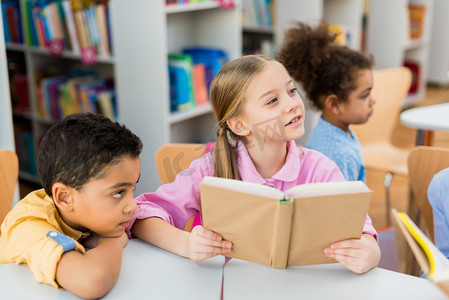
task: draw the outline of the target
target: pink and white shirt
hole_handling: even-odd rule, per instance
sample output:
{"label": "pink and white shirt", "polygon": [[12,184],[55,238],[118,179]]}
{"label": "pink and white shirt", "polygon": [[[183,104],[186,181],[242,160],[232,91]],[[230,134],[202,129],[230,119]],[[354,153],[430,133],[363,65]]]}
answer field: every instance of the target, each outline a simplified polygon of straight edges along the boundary
{"label": "pink and white shirt", "polygon": [[[193,216],[201,211],[200,184],[205,176],[214,176],[214,163],[212,153],[209,152],[192,162],[189,169],[180,172],[172,183],[166,184],[158,188],[156,192],[142,194],[136,198],[137,208],[126,231],[131,238],[130,230],[136,219],[143,219],[151,217],[158,217],[180,229],[184,229],[186,222]],[[262,177],[258,172],[252,161],[244,144],[240,141],[237,146],[238,154],[238,168],[242,181],[251,182],[270,186],[283,191],[300,184],[318,182],[331,182],[346,181],[340,170],[333,161],[317,151],[297,146],[294,141],[287,142],[288,152],[284,166],[274,175],[268,179]],[[367,215],[365,221],[363,232],[372,235],[377,239],[377,233],[372,224],[371,218]]]}

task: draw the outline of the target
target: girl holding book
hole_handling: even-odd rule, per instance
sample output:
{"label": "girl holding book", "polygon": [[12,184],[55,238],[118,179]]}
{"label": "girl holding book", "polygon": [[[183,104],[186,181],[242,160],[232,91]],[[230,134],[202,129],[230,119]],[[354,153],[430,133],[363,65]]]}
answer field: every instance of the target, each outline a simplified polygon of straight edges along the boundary
{"label": "girl holding book", "polygon": [[283,44],[277,55],[278,59],[287,69],[295,80],[301,84],[310,100],[322,113],[316,126],[309,135],[306,146],[324,154],[333,160],[338,166],[347,180],[357,180],[366,181],[365,167],[361,153],[361,147],[357,137],[350,127],[351,124],[364,124],[373,113],[373,107],[376,101],[370,94],[373,84],[373,78],[371,69],[373,64],[372,59],[363,54],[336,43],[336,35],[328,30],[328,24],[323,21],[315,27],[299,22],[286,31]]}
{"label": "girl holding book", "polygon": [[[211,85],[210,97],[213,110],[218,122],[217,138],[215,147],[212,151],[193,161],[189,169],[179,173],[174,182],[161,186],[156,192],[143,194],[136,198],[138,207],[133,220],[128,228],[128,233],[179,255],[198,261],[221,254],[231,253],[232,241],[225,241],[220,235],[201,226],[196,226],[190,233],[183,230],[186,223],[192,216],[201,211],[200,184],[205,176],[213,176],[234,179],[271,186],[282,191],[294,186],[305,183],[335,181],[344,181],[344,177],[334,162],[320,153],[309,149],[299,148],[294,141],[304,135],[304,108],[303,101],[295,86],[294,82],[282,64],[270,58],[251,55],[236,59],[225,64],[215,77]],[[380,257],[380,251],[376,240],[377,235],[370,218],[366,217],[361,239],[353,239],[334,243],[324,250],[325,255],[334,259],[356,273],[363,273],[376,266]]]}

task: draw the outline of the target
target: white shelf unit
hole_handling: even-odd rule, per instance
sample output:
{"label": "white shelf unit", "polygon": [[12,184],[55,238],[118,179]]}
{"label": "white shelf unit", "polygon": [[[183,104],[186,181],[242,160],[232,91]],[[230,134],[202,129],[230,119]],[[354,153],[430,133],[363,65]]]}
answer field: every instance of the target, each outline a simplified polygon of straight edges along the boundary
{"label": "white shelf unit", "polygon": [[428,82],[440,86],[449,86],[449,39],[447,32],[449,28],[449,18],[447,18],[447,14],[449,11],[449,1],[445,0],[434,0],[434,9],[432,21],[432,30],[430,40],[430,46],[428,78]]}
{"label": "white shelf unit", "polygon": [[[425,97],[428,70],[429,66],[429,54],[431,30],[431,22],[433,14],[433,0],[372,0],[370,3],[367,30],[367,38],[366,51],[373,54],[375,59],[375,68],[377,69],[398,67],[403,65],[405,60],[408,59],[415,61],[420,65],[420,75],[418,92],[407,97],[403,104],[403,107],[408,107],[421,100]],[[412,40],[410,38],[409,4],[423,4],[426,8],[424,20],[423,33],[421,38]]]}
{"label": "white shelf unit", "polygon": [[166,6],[164,0],[133,0],[132,2],[125,0],[110,0],[113,25],[113,39],[115,52],[116,86],[119,102],[119,113],[121,120],[143,140],[144,148],[141,158],[141,177],[137,193],[154,191],[160,184],[154,161],[154,154],[160,146],[167,143],[204,142],[215,140],[216,132],[215,121],[209,105],[175,113],[169,111],[168,53],[179,52],[184,48],[198,46],[220,48],[226,50],[229,60],[241,56],[241,13],[239,0],[235,8],[222,9],[217,2],[175,5]]}
{"label": "white shelf unit", "polygon": [[[276,17],[275,38],[277,46],[281,45],[283,40],[284,31],[291,27],[293,21],[298,21],[307,22],[313,25],[318,23],[321,19],[325,19],[328,23],[339,24],[354,30],[354,39],[353,48],[357,50],[360,49],[363,15],[363,0],[317,0],[313,1],[307,0],[298,0],[294,1],[284,0],[276,0]],[[320,113],[311,107],[311,104],[306,104],[305,135],[296,142],[304,146],[311,131],[317,123]]]}

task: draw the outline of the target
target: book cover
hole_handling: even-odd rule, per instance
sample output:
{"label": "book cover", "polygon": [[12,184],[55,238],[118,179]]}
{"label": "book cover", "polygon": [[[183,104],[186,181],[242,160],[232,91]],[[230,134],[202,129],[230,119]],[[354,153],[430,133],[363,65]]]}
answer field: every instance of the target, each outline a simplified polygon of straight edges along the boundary
{"label": "book cover", "polygon": [[205,64],[197,64],[193,66],[193,83],[195,98],[195,102],[197,106],[203,105],[207,103],[208,101],[208,92],[206,80],[206,69]]}
{"label": "book cover", "polygon": [[40,11],[41,11],[40,7],[36,5],[32,9],[32,15],[34,27],[36,31],[36,36],[38,44],[35,46],[44,47],[45,47],[45,39],[43,31],[43,25],[41,21],[40,14],[41,16]]}
{"label": "book cover", "polygon": [[80,48],[78,39],[78,35],[76,29],[73,13],[70,2],[69,0],[65,0],[61,2],[64,12],[66,21],[66,25],[69,37],[72,52],[77,54],[80,53]]}
{"label": "book cover", "polygon": [[407,242],[426,277],[434,282],[445,294],[449,296],[449,260],[444,255],[418,227],[409,217],[406,213],[398,212],[393,208],[392,213],[395,224]]}
{"label": "book cover", "polygon": [[16,3],[6,3],[6,9],[5,7],[6,15],[3,17],[6,18],[9,34],[10,42],[15,43],[21,43],[21,34],[20,29],[21,31],[20,25],[20,21],[18,4]]}
{"label": "book cover", "polygon": [[422,37],[424,30],[424,25],[426,10],[426,6],[422,4],[409,4],[409,8],[410,28],[410,38],[413,39],[417,39]]}
{"label": "book cover", "polygon": [[168,57],[169,64],[169,68],[175,73],[175,82],[177,105],[177,109],[178,111],[194,107],[195,105],[194,89],[193,84],[193,63],[192,59],[190,55],[180,54],[169,54]]}
{"label": "book cover", "polygon": [[202,216],[205,228],[209,229],[222,235],[224,239],[233,242],[232,252],[227,256],[272,266],[276,268],[284,268],[288,266],[331,263],[336,261],[325,256],[323,250],[331,244],[338,241],[361,237],[365,219],[369,209],[372,193],[363,182],[359,181],[313,183],[300,185],[283,192],[267,186],[236,180],[212,177],[205,177],[201,185]]}

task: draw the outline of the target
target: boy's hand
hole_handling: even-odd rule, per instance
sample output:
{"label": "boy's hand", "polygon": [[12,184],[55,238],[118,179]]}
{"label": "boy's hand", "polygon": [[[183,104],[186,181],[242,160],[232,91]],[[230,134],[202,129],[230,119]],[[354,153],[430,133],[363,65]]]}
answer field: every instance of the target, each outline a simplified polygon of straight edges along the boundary
{"label": "boy's hand", "polygon": [[230,253],[232,248],[232,243],[228,241],[223,241],[222,236],[201,226],[195,226],[190,234],[188,243],[189,251],[189,258],[194,261],[201,261],[206,259],[217,255],[222,254]]}
{"label": "boy's hand", "polygon": [[324,250],[324,254],[328,257],[332,258],[343,265],[350,270],[359,274],[364,273],[378,265],[380,258],[380,249],[375,238],[367,234],[362,234],[361,239],[352,239],[346,240],[332,244]]}

